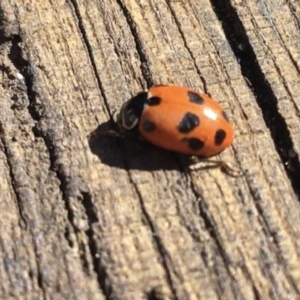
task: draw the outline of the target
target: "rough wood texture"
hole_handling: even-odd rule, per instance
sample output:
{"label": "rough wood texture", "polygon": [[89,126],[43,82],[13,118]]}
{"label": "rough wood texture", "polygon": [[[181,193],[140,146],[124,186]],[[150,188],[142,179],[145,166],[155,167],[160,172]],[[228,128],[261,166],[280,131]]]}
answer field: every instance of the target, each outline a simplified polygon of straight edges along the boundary
{"label": "rough wood texture", "polygon": [[[300,180],[300,138],[299,121],[300,99],[300,6],[298,0],[230,0],[167,1],[157,0],[34,0],[4,0],[0,2],[1,22],[1,37],[0,186],[0,270],[1,276],[0,299],[149,299],[300,299],[300,211],[299,202]],[[158,83],[172,83],[191,86],[211,94],[224,106],[236,129],[235,145],[221,154],[221,158],[237,164],[244,172],[244,177],[232,178],[215,169],[191,173],[185,171],[186,158],[138,141],[87,137],[97,127],[108,128],[112,111],[132,95],[148,86]]]}

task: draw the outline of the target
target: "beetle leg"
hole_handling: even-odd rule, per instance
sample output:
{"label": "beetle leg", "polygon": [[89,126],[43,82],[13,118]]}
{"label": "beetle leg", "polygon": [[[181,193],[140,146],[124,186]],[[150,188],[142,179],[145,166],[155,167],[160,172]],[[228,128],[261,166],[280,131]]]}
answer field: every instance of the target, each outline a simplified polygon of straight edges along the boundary
{"label": "beetle leg", "polygon": [[[194,164],[189,166],[190,171],[194,171],[205,168],[219,168],[229,175],[233,176],[234,177],[238,177],[243,175],[242,171],[236,167],[231,164],[233,163],[223,161],[213,160],[205,158],[201,158],[203,159],[197,159],[197,162]],[[204,161],[207,164],[203,165]],[[193,156],[193,160],[195,159]]]}
{"label": "beetle leg", "polygon": [[98,136],[107,136],[118,137],[122,137],[121,133],[118,132],[114,130],[107,130],[109,131],[100,132],[96,132],[95,135]]}

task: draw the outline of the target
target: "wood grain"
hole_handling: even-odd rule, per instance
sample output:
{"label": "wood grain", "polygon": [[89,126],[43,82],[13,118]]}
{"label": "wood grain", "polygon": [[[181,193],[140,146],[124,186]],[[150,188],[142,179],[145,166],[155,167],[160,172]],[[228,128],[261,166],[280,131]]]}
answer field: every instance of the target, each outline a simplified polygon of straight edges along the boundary
{"label": "wood grain", "polygon": [[[207,0],[189,1],[134,0],[46,1],[7,0],[0,2],[1,20],[0,66],[1,70],[0,153],[0,215],[1,299],[146,299],[151,300],[174,299],[300,299],[300,210],[299,203],[300,181],[299,87],[300,79],[300,7],[298,1]],[[158,83],[187,85],[210,94],[222,104],[234,125],[236,134],[234,145],[219,157],[240,167],[245,176],[233,178],[217,170],[187,171],[188,158],[157,148],[131,136],[127,139],[88,137],[92,131],[110,129],[113,112],[126,100],[139,91]]]}

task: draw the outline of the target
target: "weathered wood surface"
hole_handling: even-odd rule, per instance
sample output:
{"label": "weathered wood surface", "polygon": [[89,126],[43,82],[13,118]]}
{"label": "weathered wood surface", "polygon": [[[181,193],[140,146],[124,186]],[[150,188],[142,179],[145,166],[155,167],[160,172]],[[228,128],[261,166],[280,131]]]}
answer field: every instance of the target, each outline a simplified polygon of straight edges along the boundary
{"label": "weathered wood surface", "polygon": [[[2,0],[0,4],[1,16],[1,37],[0,188],[0,240],[1,274],[0,299],[228,299],[300,299],[300,213],[299,202],[300,180],[300,123],[299,119],[300,101],[300,6],[298,0],[231,0],[192,0],[188,1],[134,0],[45,1]],[[234,146],[219,156],[238,165],[245,172],[242,178],[232,178],[215,169],[192,173],[184,171],[186,158],[139,142],[109,138],[87,139],[88,134],[98,127],[107,128],[112,111],[136,92],[156,83],[175,83],[205,90],[221,102],[237,130]]]}

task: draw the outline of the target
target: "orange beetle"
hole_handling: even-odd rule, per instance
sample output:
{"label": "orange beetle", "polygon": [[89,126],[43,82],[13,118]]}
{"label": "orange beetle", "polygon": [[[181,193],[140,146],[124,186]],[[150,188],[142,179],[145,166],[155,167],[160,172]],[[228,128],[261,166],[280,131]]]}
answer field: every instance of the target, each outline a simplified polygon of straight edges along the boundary
{"label": "orange beetle", "polygon": [[[141,92],[124,103],[117,117],[117,122],[120,128],[124,130],[130,130],[138,126],[138,130],[143,138],[153,144],[162,148],[194,156],[208,157],[216,155],[232,144],[234,136],[234,131],[222,107],[209,96],[186,87],[166,85],[159,85],[151,87],[148,91]],[[214,165],[223,167],[232,174],[238,172],[228,163],[221,161],[211,161]],[[198,164],[192,167],[192,169],[198,168]]]}

